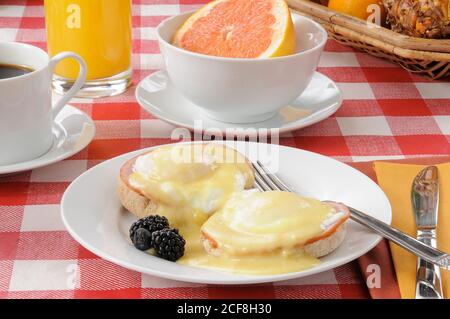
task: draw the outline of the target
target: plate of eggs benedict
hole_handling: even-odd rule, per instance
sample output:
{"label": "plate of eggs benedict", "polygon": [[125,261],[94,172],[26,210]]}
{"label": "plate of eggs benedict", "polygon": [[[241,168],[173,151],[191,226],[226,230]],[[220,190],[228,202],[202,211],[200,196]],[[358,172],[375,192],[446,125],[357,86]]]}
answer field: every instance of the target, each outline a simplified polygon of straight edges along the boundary
{"label": "plate of eggs benedict", "polygon": [[[349,166],[327,157],[298,149],[261,143],[230,141],[168,144],[125,154],[95,166],[80,176],[68,187],[61,201],[62,219],[70,234],[83,246],[98,256],[127,268],[160,277],[189,282],[215,284],[247,284],[278,281],[307,276],[331,269],[358,258],[376,245],[381,239],[378,235],[350,220],[350,213],[344,203],[363,211],[387,223],[391,223],[391,207],[385,195],[375,183],[363,174]],[[277,190],[262,192],[255,188],[255,173],[251,164],[257,160],[263,162],[296,192],[292,193]]]}

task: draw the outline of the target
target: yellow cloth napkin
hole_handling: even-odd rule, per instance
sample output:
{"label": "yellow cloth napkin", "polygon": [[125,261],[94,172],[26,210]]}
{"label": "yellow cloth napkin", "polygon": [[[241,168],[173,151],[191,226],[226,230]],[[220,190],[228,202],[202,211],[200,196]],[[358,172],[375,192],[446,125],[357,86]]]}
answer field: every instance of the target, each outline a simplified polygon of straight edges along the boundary
{"label": "yellow cloth napkin", "polygon": [[[397,228],[415,237],[416,235],[416,230],[410,195],[412,183],[415,177],[425,166],[419,165],[412,165],[381,162],[375,162],[374,167],[379,185],[387,195],[391,203],[393,212],[393,218],[392,225]],[[440,191],[440,197],[438,223],[437,233],[439,249],[450,253],[450,163],[436,165],[439,171]],[[417,258],[402,248],[390,242],[392,255],[402,298],[415,298],[416,266]],[[450,271],[446,271],[441,269],[444,293],[445,298],[450,298]]]}

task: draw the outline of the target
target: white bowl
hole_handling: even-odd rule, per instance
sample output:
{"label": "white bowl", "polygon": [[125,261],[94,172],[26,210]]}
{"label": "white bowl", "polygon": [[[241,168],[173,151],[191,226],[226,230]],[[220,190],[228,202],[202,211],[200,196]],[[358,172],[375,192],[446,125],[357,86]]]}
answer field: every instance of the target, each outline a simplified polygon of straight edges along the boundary
{"label": "white bowl", "polygon": [[180,91],[185,97],[199,107],[202,112],[209,117],[219,121],[237,123],[249,123],[267,120],[276,114],[279,109],[287,105],[301,95],[310,82],[315,71],[327,39],[327,33],[321,26],[310,19],[293,14],[297,43],[297,52],[293,55],[275,58],[259,59],[225,58],[205,55],[192,52],[171,45],[175,32],[193,12],[189,12],[169,18],[161,23],[157,29],[157,35],[168,73],[176,89]]}

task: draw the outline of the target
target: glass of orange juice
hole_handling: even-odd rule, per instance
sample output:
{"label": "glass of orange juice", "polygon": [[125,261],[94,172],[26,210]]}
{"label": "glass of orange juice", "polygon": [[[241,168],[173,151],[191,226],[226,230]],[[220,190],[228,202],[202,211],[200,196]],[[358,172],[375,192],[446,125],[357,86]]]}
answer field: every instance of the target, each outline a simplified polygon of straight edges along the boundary
{"label": "glass of orange juice", "polygon": [[[131,83],[131,60],[132,40],[131,11],[132,7],[131,0],[44,0],[45,10],[48,52],[51,57],[63,51],[72,51],[82,56],[87,65],[87,80],[85,85],[76,96],[95,98],[116,95],[124,92]],[[77,77],[79,67],[75,60],[66,59],[56,67],[53,85],[55,90],[59,93],[63,93],[69,89]]]}

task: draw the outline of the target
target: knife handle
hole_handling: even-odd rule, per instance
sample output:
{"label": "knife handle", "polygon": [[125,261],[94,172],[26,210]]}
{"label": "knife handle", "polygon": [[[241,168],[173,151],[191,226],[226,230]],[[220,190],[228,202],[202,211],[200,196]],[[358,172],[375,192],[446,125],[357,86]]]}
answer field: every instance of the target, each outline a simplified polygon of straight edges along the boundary
{"label": "knife handle", "polygon": [[[439,267],[419,257],[417,263],[416,299],[443,299],[443,293],[441,283],[441,276]],[[428,230],[424,231],[418,230],[417,235],[417,239],[421,242],[427,245],[432,247],[436,247],[436,234],[435,230]]]}

